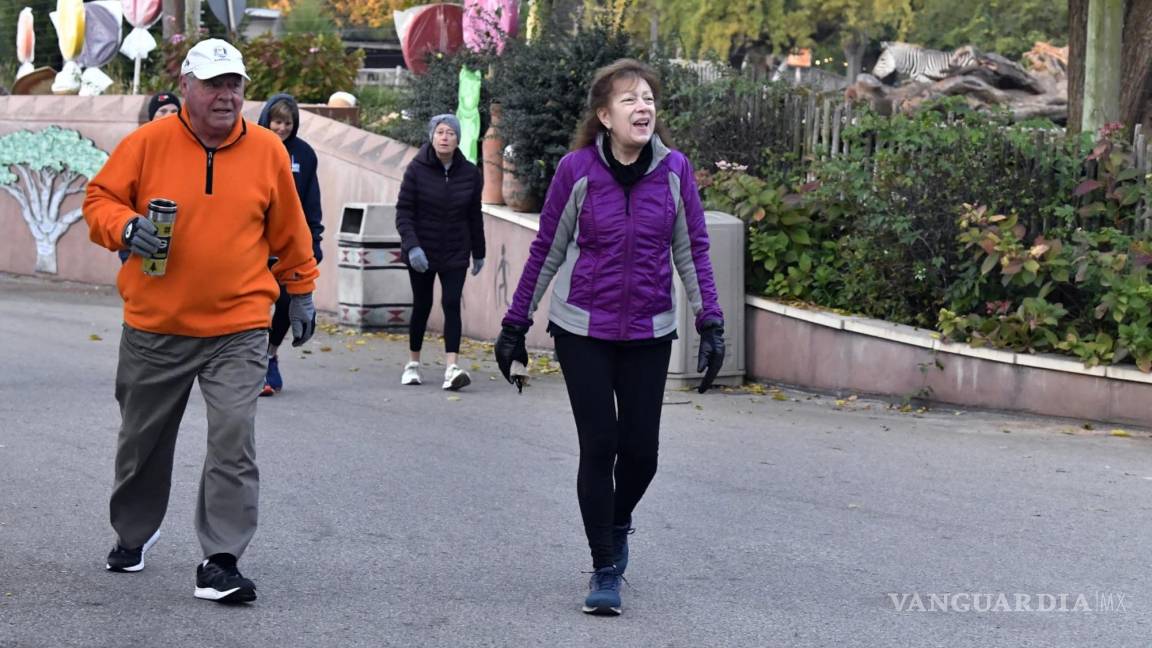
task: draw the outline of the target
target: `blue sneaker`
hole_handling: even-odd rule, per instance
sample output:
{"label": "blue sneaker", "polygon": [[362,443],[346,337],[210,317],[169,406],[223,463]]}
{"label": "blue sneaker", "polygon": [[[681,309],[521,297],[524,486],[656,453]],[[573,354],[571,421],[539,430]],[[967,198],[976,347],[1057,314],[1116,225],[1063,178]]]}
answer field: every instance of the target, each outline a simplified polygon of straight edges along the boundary
{"label": "blue sneaker", "polygon": [[628,564],[629,553],[628,540],[628,536],[636,530],[626,523],[625,525],[613,526],[612,533],[614,561],[616,567],[619,575],[623,575]]}
{"label": "blue sneaker", "polygon": [[600,615],[620,615],[622,611],[620,592],[621,577],[615,565],[600,568],[593,572],[589,584],[590,593],[586,598],[582,609],[584,613]]}
{"label": "blue sneaker", "polygon": [[282,390],[283,386],[283,381],[278,366],[278,356],[271,356],[269,359],[265,383],[267,387],[270,387],[273,391],[278,392]]}

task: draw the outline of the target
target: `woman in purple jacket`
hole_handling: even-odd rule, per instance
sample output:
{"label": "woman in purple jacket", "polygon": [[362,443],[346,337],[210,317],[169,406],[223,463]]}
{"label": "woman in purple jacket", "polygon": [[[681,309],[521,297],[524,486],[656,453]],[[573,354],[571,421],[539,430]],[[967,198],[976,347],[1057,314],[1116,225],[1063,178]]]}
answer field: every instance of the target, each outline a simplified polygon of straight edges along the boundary
{"label": "woman in purple jacket", "polygon": [[666,129],[655,117],[660,84],[652,69],[636,60],[622,59],[597,71],[589,91],[586,114],[573,139],[572,151],[560,161],[542,210],[539,229],[494,350],[504,378],[520,386],[511,364],[528,362],[524,340],[538,303],[549,284],[553,283],[548,326],[566,382],[579,438],[578,497],[594,569],[582,611],[595,614],[620,614],[619,583],[627,565],[633,511],[656,473],[660,415],[672,341],[677,338],[673,264],[685,287],[701,339],[697,371],[706,372],[699,389],[703,394],[718,373],[724,357],[723,324],[708,254],[708,235],[691,165],[682,153],[669,148]]}

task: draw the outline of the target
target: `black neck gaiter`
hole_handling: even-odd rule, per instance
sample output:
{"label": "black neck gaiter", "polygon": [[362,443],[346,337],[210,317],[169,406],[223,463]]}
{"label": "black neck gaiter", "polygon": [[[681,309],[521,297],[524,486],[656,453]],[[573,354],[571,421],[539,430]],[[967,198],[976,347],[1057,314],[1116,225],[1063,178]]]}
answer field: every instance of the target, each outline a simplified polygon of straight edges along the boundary
{"label": "black neck gaiter", "polygon": [[634,163],[625,165],[618,161],[614,156],[611,149],[610,137],[606,134],[602,139],[602,147],[604,156],[607,161],[614,179],[621,185],[625,187],[630,187],[640,180],[648,170],[653,158],[653,148],[651,140],[644,146],[638,158]]}

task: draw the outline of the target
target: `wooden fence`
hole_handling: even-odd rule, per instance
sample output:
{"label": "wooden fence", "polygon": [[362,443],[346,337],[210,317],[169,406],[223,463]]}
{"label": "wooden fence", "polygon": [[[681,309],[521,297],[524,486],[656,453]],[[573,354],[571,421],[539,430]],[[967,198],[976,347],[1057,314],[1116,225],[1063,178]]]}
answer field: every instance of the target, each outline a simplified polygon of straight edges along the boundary
{"label": "wooden fence", "polygon": [[[721,104],[728,105],[724,115],[708,115],[703,98],[697,107],[691,101],[675,107],[694,116],[678,130],[679,139],[705,157],[697,163],[702,166],[722,160],[761,169],[775,170],[781,177],[812,177],[813,162],[853,154],[867,158],[894,147],[907,145],[871,138],[854,144],[845,139],[844,132],[858,117],[858,110],[838,96],[798,92],[782,92],[781,88],[756,84],[757,88],[730,91]],[[1017,146],[1007,137],[988,145],[988,163],[998,165],[1018,184],[1021,199],[1033,198],[1038,204],[1055,192],[1068,190],[1059,186],[1054,169],[1061,159],[1067,160],[1068,135],[1062,127],[1025,130],[1031,140],[1028,147]],[[1131,140],[1135,166],[1145,178],[1152,172],[1152,143],[1141,126],[1137,126]],[[1142,230],[1152,231],[1152,204],[1137,205]],[[1096,177],[1096,164],[1089,162],[1080,170],[1085,178]],[[1085,227],[1101,226],[1100,220],[1087,219]],[[849,150],[852,145],[868,147],[864,152]],[[1068,203],[1079,206],[1081,201],[1068,195]],[[1029,227],[1044,228],[1049,223],[1035,222]],[[963,127],[962,121],[947,119],[957,127]],[[940,151],[925,151],[925,154],[941,155]],[[710,99],[716,105],[714,94]]]}

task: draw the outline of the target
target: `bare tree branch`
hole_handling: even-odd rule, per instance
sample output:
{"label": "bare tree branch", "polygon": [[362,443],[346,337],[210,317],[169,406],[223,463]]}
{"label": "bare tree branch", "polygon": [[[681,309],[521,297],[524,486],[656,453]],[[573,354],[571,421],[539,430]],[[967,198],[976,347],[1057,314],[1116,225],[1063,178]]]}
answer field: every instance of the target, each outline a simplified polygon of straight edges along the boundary
{"label": "bare tree branch", "polygon": [[[41,204],[46,206],[50,204],[51,197],[53,192],[53,186],[55,177],[55,173],[50,170],[44,169],[40,169],[35,173],[40,180],[39,189],[41,197]],[[44,217],[48,218],[53,212],[45,209]]]}
{"label": "bare tree branch", "polygon": [[42,201],[36,201],[40,194],[38,183],[34,180],[32,175],[27,168],[22,165],[14,165],[14,169],[16,173],[21,179],[24,184],[24,193],[27,198],[26,207],[26,213],[38,222],[42,219],[42,215],[44,204]]}
{"label": "bare tree branch", "polygon": [[8,184],[2,184],[0,187],[12,196],[20,204],[22,215],[30,227],[32,226],[31,213],[29,206],[28,200],[20,190],[13,186]]}
{"label": "bare tree branch", "polygon": [[[87,182],[85,176],[73,172],[69,172],[70,177],[69,177],[65,187],[65,195],[71,195],[84,192],[87,186]],[[78,180],[83,181],[73,187],[73,185]]]}

